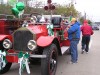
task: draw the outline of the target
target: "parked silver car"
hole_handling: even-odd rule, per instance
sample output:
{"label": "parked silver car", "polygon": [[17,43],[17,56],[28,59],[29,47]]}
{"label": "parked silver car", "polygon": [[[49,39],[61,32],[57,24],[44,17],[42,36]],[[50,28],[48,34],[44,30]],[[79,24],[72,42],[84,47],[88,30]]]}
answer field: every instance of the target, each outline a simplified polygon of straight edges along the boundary
{"label": "parked silver car", "polygon": [[92,29],[95,30],[99,30],[99,26],[92,26]]}

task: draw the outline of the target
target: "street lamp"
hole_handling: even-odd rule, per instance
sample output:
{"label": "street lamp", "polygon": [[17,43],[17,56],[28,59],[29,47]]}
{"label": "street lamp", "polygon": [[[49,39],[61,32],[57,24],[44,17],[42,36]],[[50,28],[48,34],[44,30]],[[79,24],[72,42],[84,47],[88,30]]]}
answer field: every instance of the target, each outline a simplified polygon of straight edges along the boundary
{"label": "street lamp", "polygon": [[46,10],[50,10],[51,12],[51,18],[52,16],[52,10],[56,9],[55,8],[55,6],[53,5],[51,0],[47,0],[48,6],[45,6],[44,9]]}
{"label": "street lamp", "polygon": [[51,0],[47,0],[48,6],[45,6],[44,9],[47,10],[54,10],[55,8],[55,6],[53,5]]}

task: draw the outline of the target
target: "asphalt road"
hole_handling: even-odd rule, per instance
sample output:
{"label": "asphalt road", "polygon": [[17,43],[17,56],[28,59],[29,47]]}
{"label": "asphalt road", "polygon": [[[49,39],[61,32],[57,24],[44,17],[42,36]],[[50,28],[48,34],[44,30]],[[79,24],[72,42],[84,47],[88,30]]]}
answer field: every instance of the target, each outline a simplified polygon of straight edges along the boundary
{"label": "asphalt road", "polygon": [[[87,55],[86,53],[82,54],[81,53],[81,43],[79,43],[78,48],[79,57],[78,62],[77,64],[71,64],[67,63],[70,61],[70,55],[64,54],[66,55],[60,56],[59,57],[58,62],[58,66],[57,70],[56,75],[100,75],[100,40],[99,42],[100,38],[100,31],[95,31],[94,34],[91,39],[92,39],[92,42],[89,53]],[[13,64],[11,68],[7,73],[3,74],[4,75],[18,75],[18,73],[19,65],[17,64]],[[34,65],[30,67],[31,69],[31,75],[41,75],[40,65]],[[27,75],[26,70],[25,70],[22,75]]]}

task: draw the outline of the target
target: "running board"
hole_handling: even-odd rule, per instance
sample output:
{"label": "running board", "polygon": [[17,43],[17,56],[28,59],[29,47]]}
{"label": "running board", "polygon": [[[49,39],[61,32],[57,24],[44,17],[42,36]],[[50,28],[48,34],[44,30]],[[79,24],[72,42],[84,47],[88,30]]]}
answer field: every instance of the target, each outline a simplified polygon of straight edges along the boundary
{"label": "running board", "polygon": [[69,48],[69,46],[63,46],[62,45],[61,50],[62,56]]}

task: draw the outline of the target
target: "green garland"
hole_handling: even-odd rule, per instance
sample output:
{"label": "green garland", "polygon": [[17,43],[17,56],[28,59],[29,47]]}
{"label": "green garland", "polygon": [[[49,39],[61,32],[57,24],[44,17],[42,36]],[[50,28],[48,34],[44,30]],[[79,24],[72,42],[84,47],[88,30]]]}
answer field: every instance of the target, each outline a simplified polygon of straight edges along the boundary
{"label": "green garland", "polygon": [[28,74],[30,74],[30,71],[28,63],[29,59],[29,55],[30,56],[28,52],[24,53],[23,52],[19,52],[18,56],[20,65],[19,71],[19,75],[21,75],[21,74],[26,67],[26,69]]}
{"label": "green garland", "polygon": [[54,34],[52,29],[54,28],[52,24],[50,25],[51,24],[47,25],[48,33],[50,36],[53,36]]}
{"label": "green garland", "polygon": [[7,62],[6,58],[7,52],[5,51],[0,50],[0,70],[1,70],[6,66]]}

